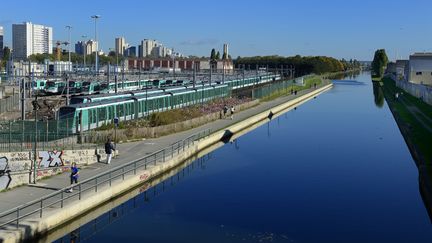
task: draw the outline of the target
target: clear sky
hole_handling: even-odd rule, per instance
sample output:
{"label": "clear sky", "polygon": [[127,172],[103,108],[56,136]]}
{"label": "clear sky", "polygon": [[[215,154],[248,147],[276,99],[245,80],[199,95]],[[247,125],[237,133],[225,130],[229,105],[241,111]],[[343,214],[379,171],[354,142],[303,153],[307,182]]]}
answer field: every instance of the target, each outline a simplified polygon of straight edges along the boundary
{"label": "clear sky", "polygon": [[222,51],[223,42],[230,45],[230,53],[233,57],[259,55],[324,55],[339,58],[355,58],[359,60],[372,60],[374,49],[385,48],[391,60],[397,56],[405,58],[414,51],[432,51],[432,1],[422,0],[259,0],[167,0],[161,1],[133,0],[85,0],[62,1],[46,0],[1,0],[0,25],[4,26],[6,44],[11,44],[11,24],[26,21],[54,27],[54,40],[68,40],[66,25],[72,25],[72,42],[80,41],[82,34],[94,38],[94,23],[90,16],[96,14],[103,16],[97,25],[101,43],[100,47],[105,51],[114,46],[114,37],[124,36],[129,44],[138,45],[139,41],[146,38],[156,39],[165,45],[187,55],[208,56],[212,47]]}

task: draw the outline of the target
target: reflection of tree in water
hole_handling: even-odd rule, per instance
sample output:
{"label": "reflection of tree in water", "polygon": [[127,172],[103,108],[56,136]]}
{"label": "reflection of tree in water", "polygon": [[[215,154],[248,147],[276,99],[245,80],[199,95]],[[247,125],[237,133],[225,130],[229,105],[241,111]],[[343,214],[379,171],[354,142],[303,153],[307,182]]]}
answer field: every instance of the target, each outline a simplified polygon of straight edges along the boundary
{"label": "reflection of tree in water", "polygon": [[373,82],[373,89],[375,105],[380,108],[382,108],[384,104],[384,95],[381,87],[379,83],[377,82]]}

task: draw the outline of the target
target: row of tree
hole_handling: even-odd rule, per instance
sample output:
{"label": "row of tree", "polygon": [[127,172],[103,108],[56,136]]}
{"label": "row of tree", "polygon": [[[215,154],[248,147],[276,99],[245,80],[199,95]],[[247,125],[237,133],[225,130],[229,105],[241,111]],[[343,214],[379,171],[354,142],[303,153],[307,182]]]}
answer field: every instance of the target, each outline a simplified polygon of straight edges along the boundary
{"label": "row of tree", "polygon": [[294,67],[295,69],[296,76],[300,76],[305,75],[312,73],[319,74],[330,72],[336,72],[345,71],[358,68],[360,67],[360,63],[356,60],[345,61],[344,59],[340,60],[331,57],[321,56],[303,56],[298,55],[291,57],[286,57],[274,55],[275,56],[265,56],[243,57],[239,57],[233,61],[235,65],[243,65],[250,66],[251,69],[255,69],[258,64],[261,67],[268,67],[271,69],[276,69],[281,68],[282,65],[285,69],[288,66]]}
{"label": "row of tree", "polygon": [[[212,60],[220,60],[221,58],[220,53],[219,51],[215,52],[217,51],[213,48],[211,51],[210,58]],[[222,56],[222,60],[231,59],[231,56],[230,55],[226,56],[228,55],[224,52]]]}
{"label": "row of tree", "polygon": [[382,77],[384,73],[386,67],[388,63],[388,58],[386,54],[385,49],[379,49],[375,51],[374,58],[371,65],[372,71],[372,75],[375,77]]}

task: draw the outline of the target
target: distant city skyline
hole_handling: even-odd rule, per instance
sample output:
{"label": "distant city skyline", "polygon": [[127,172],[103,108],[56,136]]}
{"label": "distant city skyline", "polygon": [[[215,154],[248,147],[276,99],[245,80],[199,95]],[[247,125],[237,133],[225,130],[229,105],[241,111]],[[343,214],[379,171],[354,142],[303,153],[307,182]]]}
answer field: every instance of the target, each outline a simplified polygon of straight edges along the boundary
{"label": "distant city skyline", "polygon": [[209,56],[211,48],[223,52],[223,43],[229,43],[232,57],[242,56],[271,55],[291,56],[299,54],[303,56],[314,55],[322,55],[348,59],[371,60],[376,49],[385,48],[390,59],[400,58],[407,59],[413,52],[432,51],[432,34],[426,31],[432,24],[432,20],[428,16],[432,3],[424,0],[404,1],[375,1],[369,0],[350,2],[339,0],[320,1],[310,0],[296,2],[280,0],[263,1],[236,1],[220,0],[217,4],[195,0],[178,1],[168,0],[162,4],[158,2],[126,1],[120,3],[108,0],[102,3],[78,0],[65,5],[53,0],[37,1],[25,0],[19,1],[6,0],[1,2],[3,11],[0,17],[0,26],[4,27],[4,41],[6,46],[12,47],[12,24],[27,22],[53,27],[53,41],[68,40],[68,32],[65,26],[71,25],[72,44],[82,40],[81,36],[86,35],[88,39],[94,39],[94,22],[89,16],[97,14],[102,15],[98,22],[98,34],[99,48],[106,52],[115,47],[115,37],[124,37],[129,45],[137,47],[143,39],[155,39],[186,55]]}

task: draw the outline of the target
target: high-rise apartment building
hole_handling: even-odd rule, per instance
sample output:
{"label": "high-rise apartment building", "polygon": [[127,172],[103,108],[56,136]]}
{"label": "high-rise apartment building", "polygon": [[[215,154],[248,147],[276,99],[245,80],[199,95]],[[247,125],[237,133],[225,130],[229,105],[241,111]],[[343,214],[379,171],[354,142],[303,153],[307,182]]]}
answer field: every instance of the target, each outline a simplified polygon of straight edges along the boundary
{"label": "high-rise apartment building", "polygon": [[97,44],[97,42],[93,40],[88,40],[87,42],[86,49],[86,51],[85,49],[87,55],[89,55],[95,52],[96,52]]}
{"label": "high-rise apartment building", "polygon": [[41,54],[45,53],[52,54],[53,50],[53,39],[52,41],[53,33],[53,28],[41,25],[33,24],[30,22],[25,22],[21,24],[12,24],[12,41],[13,55],[15,59],[25,59],[29,56],[33,54]]}
{"label": "high-rise apartment building", "polygon": [[124,55],[124,50],[126,49],[127,45],[124,37],[117,37],[119,38],[115,38],[115,50],[117,55]]}
{"label": "high-rise apartment building", "polygon": [[80,55],[84,55],[82,54],[86,53],[86,42],[84,41],[78,41],[75,45],[75,53],[79,54]]}
{"label": "high-rise apartment building", "polygon": [[141,44],[139,50],[140,50],[139,55],[139,57],[147,57],[154,56],[156,52],[154,49],[154,48],[158,46],[156,40],[145,39],[141,41]]}

